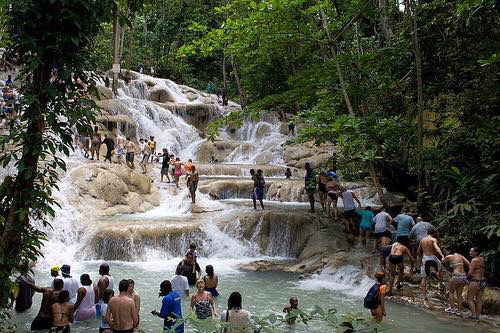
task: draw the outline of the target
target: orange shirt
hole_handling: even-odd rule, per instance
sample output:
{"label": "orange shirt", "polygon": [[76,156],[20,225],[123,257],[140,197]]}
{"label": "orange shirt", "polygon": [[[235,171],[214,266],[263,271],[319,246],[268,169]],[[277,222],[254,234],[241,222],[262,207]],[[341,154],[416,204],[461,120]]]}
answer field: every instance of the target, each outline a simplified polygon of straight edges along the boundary
{"label": "orange shirt", "polygon": [[185,170],[187,171],[191,171],[192,164],[191,162],[187,162],[185,165]]}

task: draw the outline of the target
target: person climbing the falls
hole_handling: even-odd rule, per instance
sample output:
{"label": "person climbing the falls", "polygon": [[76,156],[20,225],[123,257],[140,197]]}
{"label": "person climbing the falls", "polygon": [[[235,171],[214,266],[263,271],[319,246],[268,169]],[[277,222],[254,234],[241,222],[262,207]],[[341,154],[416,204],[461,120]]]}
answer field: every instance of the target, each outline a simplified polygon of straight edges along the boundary
{"label": "person climbing the falls", "polygon": [[292,177],[292,173],[290,169],[291,168],[287,168],[285,172],[285,175],[286,179],[290,179]]}
{"label": "person climbing the falls", "polygon": [[179,180],[182,175],[182,170],[183,162],[182,164],[179,157],[176,157],[174,162],[171,161],[171,163],[174,167],[174,176],[176,187],[176,188],[180,189],[179,182]]}
{"label": "person climbing the falls", "polygon": [[373,220],[374,224],[374,233],[376,240],[373,251],[375,253],[376,250],[382,236],[386,236],[387,238],[392,239],[392,233],[388,230],[388,226],[392,224],[392,218],[387,212],[385,208],[381,208],[383,209],[377,214],[375,216]]}
{"label": "person climbing the falls", "polygon": [[326,208],[327,216],[331,217],[332,215],[332,210],[333,212],[333,216],[336,221],[338,218],[337,204],[338,200],[338,194],[340,191],[340,187],[338,183],[330,176],[329,175],[330,178],[325,185],[327,193],[327,197]]}
{"label": "person climbing the falls", "polygon": [[195,166],[193,165],[192,164],[190,171],[189,175],[188,173],[187,184],[191,197],[191,198],[193,205],[196,201],[196,192],[198,184],[199,178],[199,176]]}
{"label": "person climbing the falls", "polygon": [[315,200],[314,195],[316,191],[317,182],[316,179],[316,175],[314,170],[311,166],[309,162],[306,162],[305,165],[306,170],[305,181],[305,190],[308,196],[310,205],[310,211],[308,212],[314,213],[315,211]]}
{"label": "person climbing the falls", "polygon": [[101,143],[102,145],[100,133],[98,133],[97,128],[96,128],[91,140],[91,150],[90,148],[91,154],[91,160],[94,160],[94,155],[96,158],[96,160],[99,160],[100,148]]}
{"label": "person climbing the falls", "polygon": [[[387,293],[392,293],[393,286],[396,279],[397,290],[401,288],[401,282],[404,277],[404,257],[405,255],[409,257],[411,261],[415,260],[411,254],[409,249],[404,245],[396,241],[391,248],[391,252],[388,258],[389,264],[390,276],[388,284],[388,288]],[[396,274],[396,269],[399,269],[399,274],[397,274],[397,279],[395,278]]]}
{"label": "person climbing the falls", "polygon": [[177,265],[177,269],[175,270],[179,269],[180,274],[186,277],[187,277],[189,285],[191,286],[195,285],[200,273],[201,273],[201,269],[199,265],[195,260],[193,254],[188,252],[181,262]]}
{"label": "person climbing the falls", "polygon": [[143,171],[142,173],[145,174],[147,173],[147,166],[149,163],[149,159],[151,154],[151,150],[149,145],[146,143],[144,139],[140,139],[140,144],[142,155],[142,159],[140,163],[139,163]]}
{"label": "person climbing the falls", "polygon": [[147,144],[149,146],[150,150],[150,153],[151,161],[149,162],[153,163],[155,155],[156,155],[156,144],[157,146],[154,136],[150,136],[149,140]]}
{"label": "person climbing the falls", "polygon": [[251,178],[253,182],[253,187],[252,191],[251,196],[253,203],[254,209],[258,209],[256,203],[258,199],[260,203],[263,210],[264,210],[263,198],[264,194],[264,189],[265,181],[263,177],[262,172],[263,171],[259,169],[258,171],[262,171],[261,172],[260,178],[257,171],[257,174],[254,169],[250,169],[250,172]]}
{"label": "person climbing the falls", "polygon": [[358,217],[356,213],[356,207],[354,201],[358,202],[358,208],[361,209],[361,203],[354,192],[348,190],[344,187],[341,187],[340,196],[343,202],[344,209],[343,212],[345,229],[344,231],[348,233],[355,233],[356,222]]}
{"label": "person climbing the falls", "polygon": [[161,176],[161,182],[163,182],[163,179],[164,175],[167,179],[169,184],[171,181],[169,175],[170,157],[167,148],[163,148],[162,151],[163,152],[161,156],[162,156]]}
{"label": "person climbing the falls", "polygon": [[327,195],[328,192],[326,188],[326,184],[330,179],[325,172],[321,172],[318,178],[318,185],[317,183],[320,203],[322,208],[323,212],[327,211],[326,207]]}
{"label": "person climbing the falls", "polygon": [[106,154],[104,161],[105,163],[108,159],[111,164],[112,162],[111,158],[114,150],[115,145],[113,139],[107,136],[107,134],[104,134],[104,139],[102,143],[105,144],[107,149]]}
{"label": "person climbing the falls", "polygon": [[360,248],[364,242],[365,248],[368,248],[371,231],[373,228],[373,221],[374,215],[370,206],[368,206],[364,209],[357,209],[356,212],[361,218],[361,221],[359,227],[359,238],[358,242]]}
{"label": "person climbing the falls", "polygon": [[441,289],[445,290],[445,286],[442,282],[442,265],[441,261],[444,257],[442,252],[438,244],[437,235],[437,231],[433,229],[429,229],[426,237],[421,240],[417,252],[417,256],[421,257],[421,272],[422,280],[421,285],[424,295],[424,303],[427,307],[428,298],[427,295],[429,278],[432,277],[436,278],[441,285]]}
{"label": "person climbing the falls", "polygon": [[471,310],[471,316],[467,319],[478,320],[482,310],[482,299],[487,283],[485,276],[485,263],[483,257],[480,256],[480,252],[478,247],[472,247],[469,253],[471,258],[472,258],[468,274],[468,279],[469,283],[467,295],[467,299],[469,307]]}
{"label": "person climbing the falls", "polygon": [[131,141],[130,137],[127,137],[126,140],[125,148],[126,150],[126,165],[132,169],[135,169],[134,159],[136,147],[134,143]]}
{"label": "person climbing the falls", "polygon": [[453,273],[449,282],[449,307],[445,309],[445,312],[460,315],[462,311],[463,304],[462,295],[463,290],[468,281],[466,271],[469,271],[470,262],[466,258],[455,251],[449,246],[443,249],[445,256],[442,262],[443,266]]}

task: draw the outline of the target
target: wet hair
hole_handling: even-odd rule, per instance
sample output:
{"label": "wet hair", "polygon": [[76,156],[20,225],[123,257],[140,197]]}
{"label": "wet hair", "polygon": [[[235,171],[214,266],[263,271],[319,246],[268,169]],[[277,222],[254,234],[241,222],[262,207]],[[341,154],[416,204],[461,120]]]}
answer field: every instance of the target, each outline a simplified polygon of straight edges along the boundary
{"label": "wet hair", "polygon": [[110,298],[114,296],[114,291],[111,289],[107,288],[107,290],[106,288],[103,294],[103,299],[104,303],[108,303]]}
{"label": "wet hair", "polygon": [[191,243],[189,248],[192,249],[196,249],[196,244],[195,243]]}
{"label": "wet hair", "polygon": [[251,169],[249,170],[250,174],[254,174],[255,172],[255,170],[253,169]]}
{"label": "wet hair", "polygon": [[433,229],[429,229],[427,232],[427,234],[433,236],[437,236],[437,230]]}
{"label": "wet hair", "polygon": [[54,279],[53,284],[55,289],[62,289],[64,287],[64,283],[62,279]]}
{"label": "wet hair", "polygon": [[210,278],[213,278],[214,274],[214,269],[212,265],[207,265],[205,271]]}
{"label": "wet hair", "polygon": [[106,263],[104,263],[100,265],[99,270],[99,274],[102,275],[109,275],[109,272],[110,268],[108,264]]}
{"label": "wet hair", "polygon": [[228,304],[228,310],[236,308],[241,308],[242,306],[242,297],[240,293],[238,292],[234,292],[230,294],[227,304]]}
{"label": "wet hair", "polygon": [[174,154],[170,154],[170,158],[174,158]]}
{"label": "wet hair", "polygon": [[88,286],[92,285],[92,280],[90,278],[89,274],[82,274],[80,277],[80,281],[83,286]]}
{"label": "wet hair", "polygon": [[286,171],[291,171],[290,168],[286,168]]}
{"label": "wet hair", "polygon": [[258,173],[259,175],[263,173],[264,172],[260,169],[258,169],[257,171],[257,175]]}
{"label": "wet hair", "polygon": [[191,167],[191,171],[193,172],[196,171],[196,168],[193,164]]}
{"label": "wet hair", "polygon": [[139,141],[144,141],[143,137],[142,139],[141,137]]}
{"label": "wet hair", "polygon": [[309,162],[306,162],[305,164],[305,168],[308,169],[311,167]]}
{"label": "wet hair", "polygon": [[294,302],[298,303],[298,301],[297,297],[291,297],[289,300],[290,305],[293,301]]}
{"label": "wet hair", "polygon": [[58,298],[57,302],[60,303],[65,303],[69,300],[70,294],[69,296],[69,291],[65,290],[61,290],[58,294]]}
{"label": "wet hair", "polygon": [[163,148],[162,150],[163,152],[167,152],[168,154],[168,152],[167,148]]}
{"label": "wet hair", "polygon": [[479,247],[472,247],[471,250],[473,250],[478,256],[480,254],[480,250]]}
{"label": "wet hair", "polygon": [[188,162],[192,162],[192,159],[188,159]]}
{"label": "wet hair", "polygon": [[370,211],[372,210],[371,206],[368,206],[364,209]]}
{"label": "wet hair", "polygon": [[172,286],[170,281],[168,280],[164,280],[160,285],[160,291],[159,296],[165,296],[172,291]]}
{"label": "wet hair", "polygon": [[180,161],[180,158],[178,157],[177,156],[176,161]]}
{"label": "wet hair", "polygon": [[383,272],[376,272],[374,275],[375,279],[379,282],[383,282],[382,281],[385,277],[385,273]]}
{"label": "wet hair", "polygon": [[181,275],[182,271],[180,267],[177,267],[175,273],[177,275]]}
{"label": "wet hair", "polygon": [[125,279],[122,279],[119,283],[119,292],[126,292],[128,290],[129,286],[129,281]]}
{"label": "wet hair", "polygon": [[131,140],[130,137],[127,137],[126,140],[130,141]]}
{"label": "wet hair", "polygon": [[128,279],[129,285],[131,284],[135,285],[135,281],[132,279]]}

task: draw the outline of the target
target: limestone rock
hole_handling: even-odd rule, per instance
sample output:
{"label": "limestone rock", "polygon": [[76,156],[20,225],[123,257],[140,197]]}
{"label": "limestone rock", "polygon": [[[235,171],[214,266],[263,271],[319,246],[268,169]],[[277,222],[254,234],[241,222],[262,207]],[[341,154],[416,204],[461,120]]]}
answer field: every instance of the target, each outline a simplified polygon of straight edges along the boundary
{"label": "limestone rock", "polygon": [[305,163],[309,162],[312,166],[314,168],[321,166],[327,163],[332,156],[334,149],[333,144],[322,144],[317,146],[310,142],[303,144],[298,144],[290,145],[286,146],[284,150],[283,157],[285,161],[288,165],[300,168],[304,168]]}
{"label": "limestone rock", "polygon": [[219,162],[225,161],[228,156],[232,153],[238,150],[238,152],[244,154],[248,154],[253,148],[251,144],[243,142],[233,141],[229,141],[221,140],[212,142],[208,141],[203,143],[200,148],[198,152],[197,160],[201,162],[209,162],[213,159]]}
{"label": "limestone rock", "polygon": [[141,194],[149,194],[151,190],[152,185],[150,180],[146,175],[137,173],[138,172],[132,172],[134,173],[130,173],[130,184],[131,190],[132,190]]}
{"label": "limestone rock", "polygon": [[175,102],[175,98],[171,92],[170,91],[170,90],[163,86],[159,85],[156,85],[151,88],[149,92],[150,96],[150,100],[155,102],[164,103],[171,102]]}
{"label": "limestone rock", "polygon": [[103,85],[96,85],[97,90],[99,95],[98,98],[100,100],[108,100],[113,98],[114,96],[114,95],[111,89]]}

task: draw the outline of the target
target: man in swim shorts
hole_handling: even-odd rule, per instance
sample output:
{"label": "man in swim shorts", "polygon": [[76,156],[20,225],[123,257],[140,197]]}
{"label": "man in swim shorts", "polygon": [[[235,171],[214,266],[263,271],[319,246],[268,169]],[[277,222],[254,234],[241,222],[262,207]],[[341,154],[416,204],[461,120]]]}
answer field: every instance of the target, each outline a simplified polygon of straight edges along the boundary
{"label": "man in swim shorts", "polygon": [[[427,295],[428,279],[431,275],[438,279],[444,289],[441,278],[442,272],[442,267],[441,260],[444,256],[438,244],[437,238],[437,231],[433,229],[429,229],[427,237],[423,238],[420,243],[417,252],[417,256],[420,256],[422,259],[421,271],[422,281],[422,287],[424,294],[424,299],[427,303],[428,300]],[[436,270],[432,273],[431,269]]]}
{"label": "man in swim shorts", "polygon": [[126,147],[126,165],[132,169],[135,169],[134,161],[135,151],[136,148],[134,143],[131,141],[129,137],[127,137],[126,140],[125,149]]}
{"label": "man in swim shorts", "polygon": [[399,273],[396,282],[397,289],[401,289],[401,281],[404,276],[404,257],[405,255],[409,257],[411,261],[415,261],[409,250],[406,246],[398,242],[397,242],[392,245],[391,252],[388,258],[389,264],[390,274],[390,278],[388,284],[388,293],[392,291],[397,268],[399,269]]}

